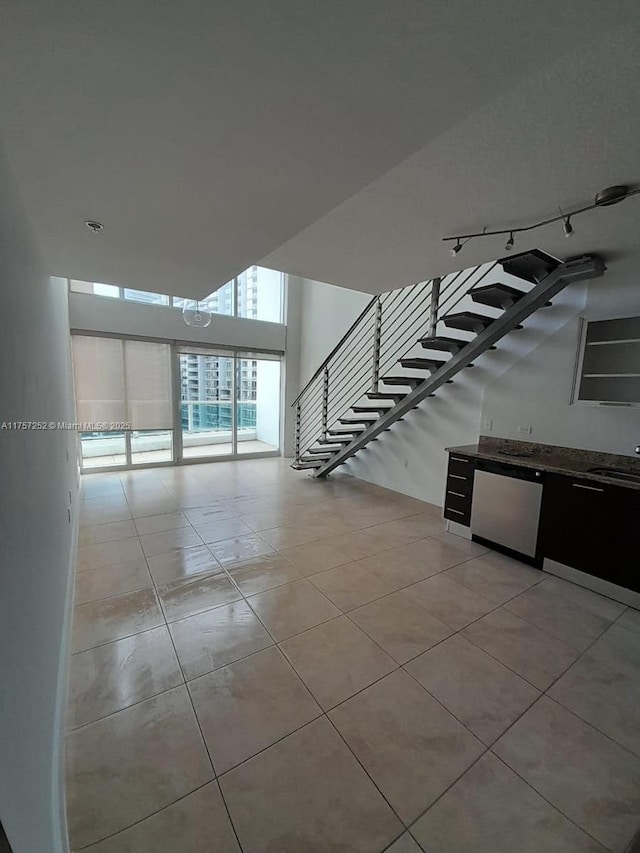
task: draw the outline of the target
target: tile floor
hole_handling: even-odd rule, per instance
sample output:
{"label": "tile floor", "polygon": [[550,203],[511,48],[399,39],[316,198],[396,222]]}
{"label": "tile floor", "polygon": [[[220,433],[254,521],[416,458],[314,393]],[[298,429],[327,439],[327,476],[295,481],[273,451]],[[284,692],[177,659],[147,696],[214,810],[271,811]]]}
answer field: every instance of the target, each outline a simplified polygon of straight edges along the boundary
{"label": "tile floor", "polygon": [[283,459],[263,459],[83,476],[67,735],[67,803],[72,849],[104,853],[352,853],[508,853],[624,851],[640,822],[640,613],[444,532],[439,508],[341,475],[319,482],[291,470]]}

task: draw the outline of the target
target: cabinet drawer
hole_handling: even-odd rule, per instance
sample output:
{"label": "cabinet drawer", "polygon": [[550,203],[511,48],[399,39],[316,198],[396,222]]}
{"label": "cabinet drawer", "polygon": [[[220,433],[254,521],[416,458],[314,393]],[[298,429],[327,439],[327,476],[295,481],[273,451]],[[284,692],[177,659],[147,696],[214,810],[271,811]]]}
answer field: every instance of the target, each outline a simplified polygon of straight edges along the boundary
{"label": "cabinet drawer", "polygon": [[445,504],[444,512],[443,514],[445,518],[463,525],[469,527],[471,520],[471,512],[470,508],[466,512]]}
{"label": "cabinet drawer", "polygon": [[453,490],[447,489],[445,496],[445,506],[448,508],[452,508],[464,512],[465,514],[470,513],[472,504],[472,493],[466,494]]}
{"label": "cabinet drawer", "polygon": [[471,502],[473,490],[473,477],[469,476],[474,472],[468,472],[468,475],[456,474],[449,474],[447,478],[446,488],[447,494],[450,492],[454,492],[467,496]]}
{"label": "cabinet drawer", "polygon": [[448,476],[457,475],[466,476],[472,479],[475,466],[474,459],[460,456],[454,453],[449,455]]}

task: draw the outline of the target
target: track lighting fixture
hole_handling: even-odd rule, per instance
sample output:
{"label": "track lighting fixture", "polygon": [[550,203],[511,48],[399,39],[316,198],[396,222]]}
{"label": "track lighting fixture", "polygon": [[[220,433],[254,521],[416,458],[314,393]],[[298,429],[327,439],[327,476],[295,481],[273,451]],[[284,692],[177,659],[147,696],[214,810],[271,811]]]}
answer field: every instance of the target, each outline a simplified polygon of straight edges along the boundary
{"label": "track lighting fixture", "polygon": [[451,256],[455,257],[470,239],[500,235],[510,235],[504,248],[509,252],[514,246],[514,234],[530,231],[559,221],[563,221],[563,230],[565,237],[569,237],[575,232],[570,219],[579,214],[598,208],[614,205],[633,195],[640,193],[640,187],[629,187],[625,185],[615,185],[604,189],[597,193],[593,202],[564,213],[561,210],[560,215],[526,226],[488,231],[485,226],[482,232],[455,235],[442,238],[444,242],[455,242],[455,246],[450,249]]}

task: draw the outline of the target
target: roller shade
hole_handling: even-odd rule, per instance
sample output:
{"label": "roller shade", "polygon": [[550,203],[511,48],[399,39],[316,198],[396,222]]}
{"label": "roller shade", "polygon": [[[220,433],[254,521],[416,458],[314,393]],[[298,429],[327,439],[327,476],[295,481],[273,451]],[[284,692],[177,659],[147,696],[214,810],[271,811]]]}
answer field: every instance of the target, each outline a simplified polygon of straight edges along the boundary
{"label": "roller shade", "polygon": [[107,423],[128,422],[133,430],[172,428],[170,349],[168,344],[79,335],[72,337],[77,413],[79,422]]}

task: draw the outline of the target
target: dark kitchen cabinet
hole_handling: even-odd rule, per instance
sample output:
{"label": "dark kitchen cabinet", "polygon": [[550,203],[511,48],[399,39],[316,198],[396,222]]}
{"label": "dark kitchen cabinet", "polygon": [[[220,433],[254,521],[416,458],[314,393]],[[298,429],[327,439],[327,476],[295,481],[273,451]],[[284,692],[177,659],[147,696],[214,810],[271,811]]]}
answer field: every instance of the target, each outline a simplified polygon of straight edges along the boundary
{"label": "dark kitchen cabinet", "polygon": [[640,523],[640,490],[613,485],[583,478],[554,474],[548,474],[544,488],[540,524],[540,547],[544,556],[576,569],[635,591],[640,591],[640,564],[638,542]]}
{"label": "dark kitchen cabinet", "polygon": [[465,457],[452,452],[449,457],[444,508],[444,517],[450,520],[466,526],[470,526],[475,460],[470,457]]}

